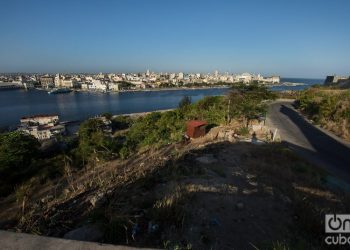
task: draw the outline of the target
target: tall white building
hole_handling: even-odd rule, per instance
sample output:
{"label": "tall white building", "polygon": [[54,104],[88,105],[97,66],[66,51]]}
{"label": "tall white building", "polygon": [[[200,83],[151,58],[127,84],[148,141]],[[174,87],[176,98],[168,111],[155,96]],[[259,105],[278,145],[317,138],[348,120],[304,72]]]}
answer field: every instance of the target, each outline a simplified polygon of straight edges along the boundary
{"label": "tall white building", "polygon": [[60,87],[61,85],[61,80],[59,72],[58,74],[56,74],[54,81],[55,88],[56,87]]}

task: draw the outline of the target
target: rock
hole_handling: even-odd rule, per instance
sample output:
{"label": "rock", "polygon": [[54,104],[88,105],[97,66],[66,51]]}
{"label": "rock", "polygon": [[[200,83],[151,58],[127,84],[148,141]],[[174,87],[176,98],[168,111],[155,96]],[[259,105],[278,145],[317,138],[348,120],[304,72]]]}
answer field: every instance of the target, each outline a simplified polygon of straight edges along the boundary
{"label": "rock", "polygon": [[238,202],[235,207],[236,207],[237,211],[238,209],[239,211],[244,209],[244,207],[245,207],[243,202]]}
{"label": "rock", "polygon": [[211,164],[217,162],[217,158],[216,160],[212,154],[207,154],[200,157],[197,157],[196,160],[197,161],[204,164]]}
{"label": "rock", "polygon": [[46,196],[40,200],[42,203],[46,203],[52,200],[53,200],[54,197],[52,195],[48,195]]}
{"label": "rock", "polygon": [[106,198],[105,198],[103,193],[99,193],[97,194],[91,198],[89,200],[90,204],[94,207],[98,207],[104,204],[106,200]]}
{"label": "rock", "polygon": [[218,139],[224,139],[226,135],[226,131],[219,131],[219,132],[217,136]]}
{"label": "rock", "polygon": [[65,188],[63,191],[64,195],[68,195],[70,193],[70,189],[69,188]]}
{"label": "rock", "polygon": [[78,190],[84,190],[85,188],[86,187],[82,184],[78,184],[77,187]]}
{"label": "rock", "polygon": [[95,225],[86,225],[79,228],[73,230],[65,234],[64,237],[66,239],[76,240],[87,241],[100,241],[103,237],[104,235],[102,231],[99,226]]}

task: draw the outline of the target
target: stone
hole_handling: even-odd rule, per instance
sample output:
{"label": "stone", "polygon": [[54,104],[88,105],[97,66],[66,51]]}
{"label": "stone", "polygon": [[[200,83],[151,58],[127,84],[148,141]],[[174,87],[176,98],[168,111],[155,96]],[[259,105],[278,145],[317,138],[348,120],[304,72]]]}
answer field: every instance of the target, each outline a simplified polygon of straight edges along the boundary
{"label": "stone", "polygon": [[63,238],[67,239],[85,241],[91,241],[95,242],[96,241],[100,241],[103,237],[104,235],[102,231],[98,225],[84,225],[84,226],[77,228],[65,234]]}
{"label": "stone", "polygon": [[70,189],[69,188],[65,188],[63,191],[64,194],[67,195],[70,193]]}
{"label": "stone", "polygon": [[90,204],[94,207],[98,207],[104,204],[106,200],[106,199],[103,193],[99,193],[89,199]]}

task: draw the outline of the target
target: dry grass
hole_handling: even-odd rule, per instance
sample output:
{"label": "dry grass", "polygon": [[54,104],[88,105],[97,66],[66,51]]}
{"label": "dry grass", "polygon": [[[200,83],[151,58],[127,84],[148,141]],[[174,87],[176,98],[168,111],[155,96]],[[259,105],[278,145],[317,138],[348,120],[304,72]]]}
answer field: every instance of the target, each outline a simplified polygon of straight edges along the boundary
{"label": "dry grass", "polygon": [[[33,201],[29,204],[30,208],[19,224],[21,230],[39,234],[62,236],[66,232],[87,221],[101,225],[105,234],[103,242],[138,246],[163,247],[171,249],[205,249],[227,247],[230,242],[239,243],[248,239],[261,249],[289,249],[288,245],[296,243],[307,248],[320,245],[323,234],[323,214],[330,211],[346,211],[349,207],[346,198],[343,194],[334,192],[326,186],[325,173],[314,168],[279,144],[272,144],[257,146],[247,143],[235,143],[221,142],[200,147],[195,143],[196,150],[191,149],[191,145],[180,147],[171,145],[152,151],[146,151],[126,161],[115,161],[95,166],[68,174],[70,179],[60,184],[66,188],[75,187],[66,195],[56,195],[52,201],[42,203]],[[93,208],[88,199],[97,193],[103,193],[106,201],[100,206]],[[211,153],[218,161],[212,164],[200,164],[195,158]],[[155,223],[159,228],[154,234],[147,233],[147,226],[149,222]],[[143,228],[143,232],[134,237],[132,233],[136,224]],[[242,211],[235,209],[236,202],[243,202],[247,208]],[[259,244],[260,236],[268,239],[266,248]],[[293,222],[287,227],[280,227],[281,219],[284,223]],[[271,235],[273,241],[263,233],[279,235]],[[234,236],[229,232],[236,229]],[[276,222],[271,219],[280,218]]]}

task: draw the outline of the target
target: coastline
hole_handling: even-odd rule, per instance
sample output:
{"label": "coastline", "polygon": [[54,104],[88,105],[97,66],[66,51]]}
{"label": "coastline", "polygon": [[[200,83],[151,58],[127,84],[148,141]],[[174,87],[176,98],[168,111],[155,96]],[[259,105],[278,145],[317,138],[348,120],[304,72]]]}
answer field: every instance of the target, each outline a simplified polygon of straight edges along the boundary
{"label": "coastline", "polygon": [[[226,85],[215,85],[217,86],[212,86],[194,87],[190,87],[192,88],[186,87],[179,87],[163,88],[159,88],[139,89],[134,89],[115,91],[109,91],[89,90],[85,90],[81,89],[73,90],[75,92],[80,92],[87,93],[85,92],[98,93],[119,93],[138,92],[150,92],[165,91],[169,91],[188,90],[192,90],[211,89],[219,89],[230,88],[230,86]],[[43,90],[45,89],[41,89],[39,90]]]}
{"label": "coastline", "polygon": [[[143,92],[150,92],[165,91],[169,91],[190,90],[196,90],[217,89],[227,89],[233,86],[234,85],[217,85],[213,86],[207,86],[185,87],[176,87],[158,88],[136,89],[130,89],[115,91],[108,90],[108,91],[95,90],[83,89],[72,89],[72,92],[93,93],[122,93]],[[303,83],[293,83],[285,82],[287,83],[273,84],[262,84],[263,86],[270,87],[274,87],[288,86],[286,87],[295,86],[303,86],[307,84]],[[34,88],[37,90],[42,91],[47,91],[47,89],[38,88]]]}

